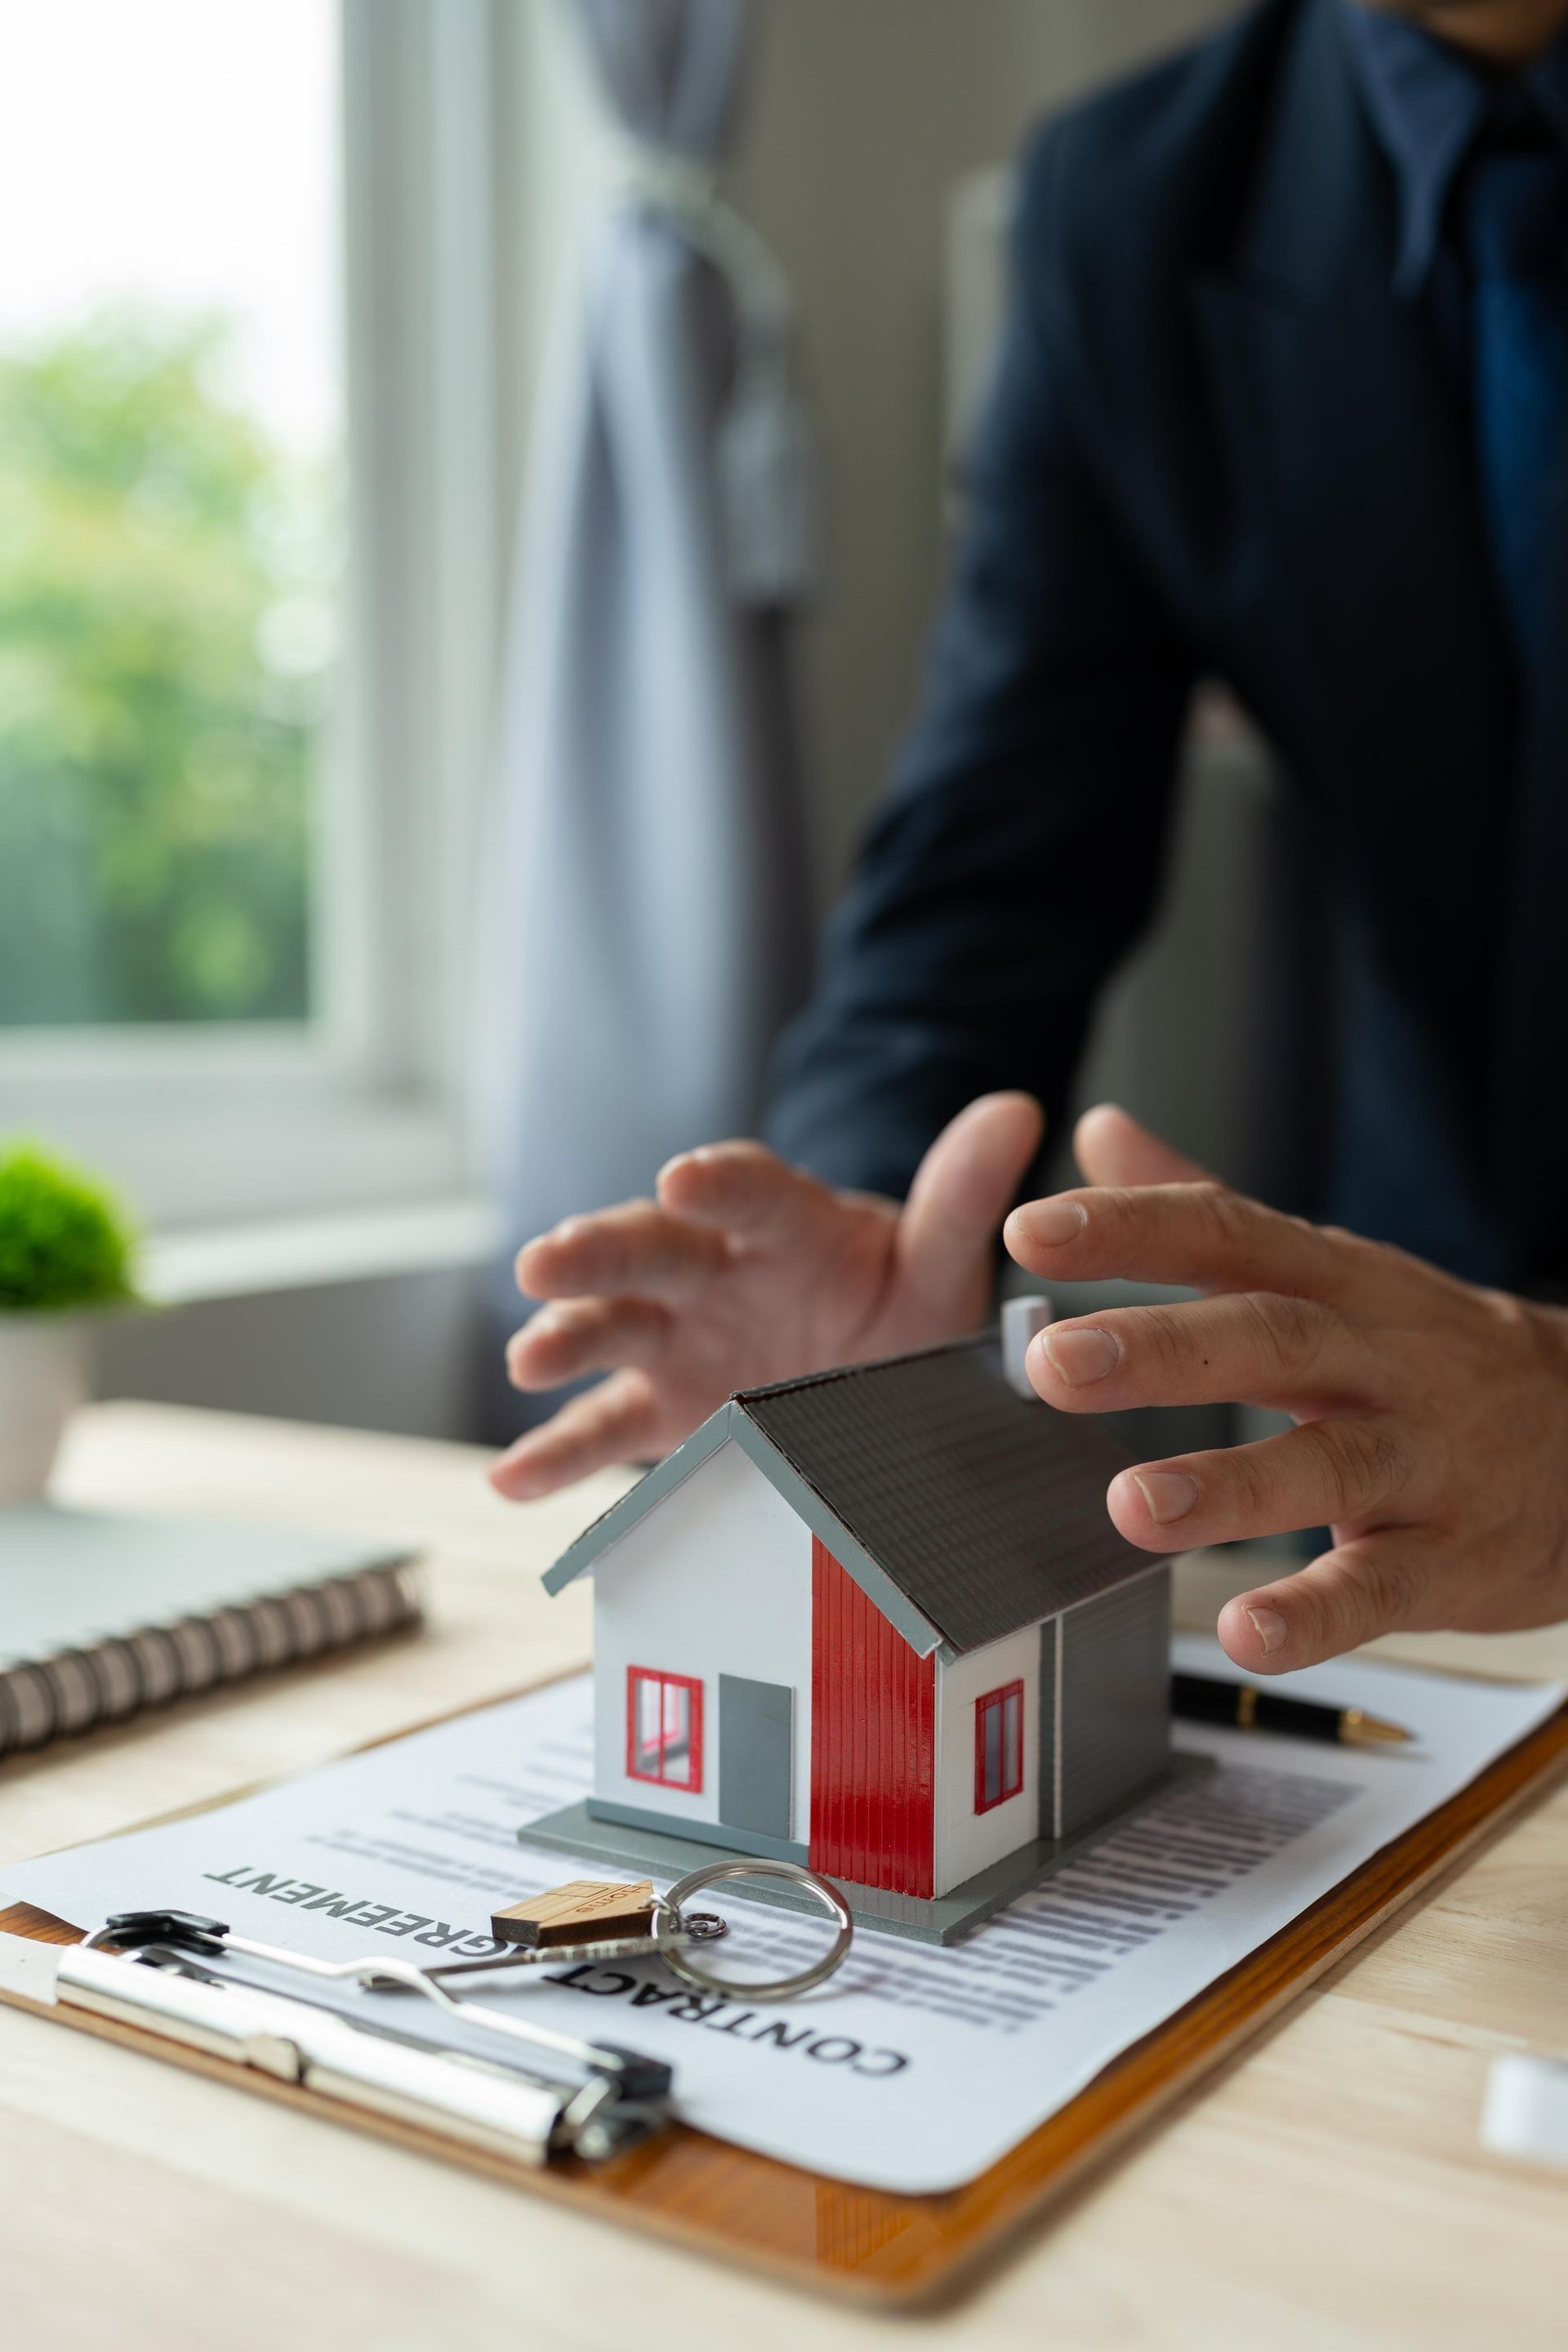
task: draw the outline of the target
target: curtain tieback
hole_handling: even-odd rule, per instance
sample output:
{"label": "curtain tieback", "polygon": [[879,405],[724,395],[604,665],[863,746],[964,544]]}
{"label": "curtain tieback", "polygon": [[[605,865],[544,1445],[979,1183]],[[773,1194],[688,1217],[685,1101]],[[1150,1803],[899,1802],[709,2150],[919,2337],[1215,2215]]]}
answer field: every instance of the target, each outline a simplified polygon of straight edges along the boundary
{"label": "curtain tieback", "polygon": [[716,171],[695,157],[649,143],[626,142],[620,160],[616,199],[623,208],[657,215],[723,275],[734,302],[739,331],[736,373],[718,433],[715,458],[729,586],[739,603],[758,606],[791,606],[805,601],[819,574],[820,532],[816,461],[810,424],[795,383],[795,306],[784,273],[757,228],[720,193]]}

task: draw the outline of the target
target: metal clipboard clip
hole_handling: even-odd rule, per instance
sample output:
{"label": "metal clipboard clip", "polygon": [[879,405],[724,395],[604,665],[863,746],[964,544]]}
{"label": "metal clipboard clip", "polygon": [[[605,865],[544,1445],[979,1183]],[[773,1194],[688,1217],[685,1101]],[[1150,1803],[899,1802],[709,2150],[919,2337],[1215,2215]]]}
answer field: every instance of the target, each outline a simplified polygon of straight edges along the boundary
{"label": "metal clipboard clip", "polygon": [[[60,1953],[57,2000],[313,2090],[321,2096],[400,2120],[535,2167],[567,2153],[595,2163],[633,2145],[668,2119],[672,2071],[668,2064],[620,2045],[586,2041],[449,1994],[412,1964],[389,1958],[332,1965],[232,1935],[222,1922],[166,1909],[113,1915],[83,1943]],[[493,2042],[489,2057],[435,2048],[378,2017],[351,2017],[306,1993],[283,1992],[204,1965],[204,1958],[238,1955],[340,1989],[416,1990]]]}

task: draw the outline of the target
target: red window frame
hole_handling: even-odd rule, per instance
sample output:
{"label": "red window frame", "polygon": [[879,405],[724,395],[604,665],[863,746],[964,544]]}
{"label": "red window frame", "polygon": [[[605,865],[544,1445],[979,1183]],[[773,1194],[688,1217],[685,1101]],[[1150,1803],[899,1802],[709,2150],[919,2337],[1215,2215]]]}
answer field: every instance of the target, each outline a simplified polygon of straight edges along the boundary
{"label": "red window frame", "polygon": [[[703,1760],[702,1721],[702,1679],[635,1665],[627,1668],[626,1771],[628,1778],[695,1794],[701,1792]],[[639,1695],[647,1685],[659,1688],[657,1770],[640,1769],[638,1760],[647,1745],[638,1736]],[[667,1693],[675,1689],[685,1693],[687,1700],[687,1737],[679,1771],[667,1769],[671,1760],[665,1751],[672,1736],[667,1729]]]}
{"label": "red window frame", "polygon": [[[1020,1678],[979,1697],[975,1703],[974,1811],[977,1814],[992,1810],[1021,1792],[1023,1785],[1023,1735],[1024,1684]],[[987,1795],[986,1753],[992,1716],[996,1715],[1000,1771],[997,1793]]]}

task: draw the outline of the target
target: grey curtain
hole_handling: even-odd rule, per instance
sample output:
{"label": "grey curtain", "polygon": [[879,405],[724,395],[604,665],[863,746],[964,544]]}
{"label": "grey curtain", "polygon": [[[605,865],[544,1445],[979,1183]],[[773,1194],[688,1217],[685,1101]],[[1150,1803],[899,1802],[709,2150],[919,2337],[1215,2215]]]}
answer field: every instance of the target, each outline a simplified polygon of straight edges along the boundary
{"label": "grey curtain", "polygon": [[[565,1214],[647,1190],[663,1158],[691,1143],[753,1126],[767,1045],[803,986],[807,936],[798,746],[789,667],[789,616],[808,588],[816,550],[807,439],[791,377],[788,295],[766,249],[718,194],[712,174],[735,126],[754,12],[748,0],[574,0],[607,100],[629,137],[626,184],[607,210],[537,429],[503,670],[502,721],[478,1034],[482,1142],[514,1244]],[[491,1349],[517,1318],[515,1297],[502,1271],[492,1287]],[[495,1385],[487,1390],[492,1434],[521,1424],[527,1409]]]}

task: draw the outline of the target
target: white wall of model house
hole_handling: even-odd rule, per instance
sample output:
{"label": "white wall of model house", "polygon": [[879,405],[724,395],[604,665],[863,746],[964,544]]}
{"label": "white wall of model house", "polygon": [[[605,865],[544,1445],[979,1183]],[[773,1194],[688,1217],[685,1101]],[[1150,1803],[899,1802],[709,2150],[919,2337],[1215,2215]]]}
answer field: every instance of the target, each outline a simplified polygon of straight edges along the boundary
{"label": "white wall of model house", "polygon": [[[936,1667],[936,1780],[934,1891],[940,1895],[1016,1851],[1039,1834],[1039,1683],[1041,1636],[1037,1623]],[[1023,1683],[1023,1782],[1017,1794],[977,1813],[974,1806],[976,1703],[983,1696],[1015,1681]]]}
{"label": "white wall of model house", "polygon": [[[595,1794],[600,1800],[705,1822],[719,1821],[719,1676],[725,1673],[786,1685],[794,1691],[792,1836],[804,1843],[809,1836],[812,1583],[810,1531],[733,1441],[730,1439],[595,1562]],[[626,1771],[626,1673],[633,1665],[700,1679],[703,1688],[703,1786],[696,1794],[630,1777]]]}

